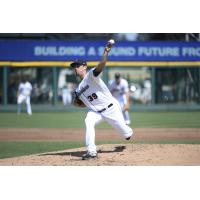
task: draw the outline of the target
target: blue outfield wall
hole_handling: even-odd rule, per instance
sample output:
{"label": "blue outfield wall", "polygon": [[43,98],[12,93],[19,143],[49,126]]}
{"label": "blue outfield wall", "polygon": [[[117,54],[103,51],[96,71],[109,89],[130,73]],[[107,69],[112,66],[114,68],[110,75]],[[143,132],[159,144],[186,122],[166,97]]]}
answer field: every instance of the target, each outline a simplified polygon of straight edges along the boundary
{"label": "blue outfield wall", "polygon": [[[0,40],[0,61],[71,61],[75,59],[83,59],[89,61],[99,61],[101,58],[103,51],[104,51],[105,41],[43,41],[21,40]],[[116,42],[116,43],[110,53],[109,57],[109,61],[176,61],[200,61],[200,42],[132,42],[128,41],[126,42]]]}

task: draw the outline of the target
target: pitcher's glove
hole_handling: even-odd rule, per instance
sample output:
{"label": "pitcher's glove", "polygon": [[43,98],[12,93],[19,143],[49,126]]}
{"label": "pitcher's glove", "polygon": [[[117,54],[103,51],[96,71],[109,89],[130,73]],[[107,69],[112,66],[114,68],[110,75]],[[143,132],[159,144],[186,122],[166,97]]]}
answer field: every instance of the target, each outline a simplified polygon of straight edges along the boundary
{"label": "pitcher's glove", "polygon": [[73,91],[72,100],[73,105],[80,107],[86,107],[86,106],[82,101],[82,99],[81,101],[77,94],[78,93],[74,92]]}

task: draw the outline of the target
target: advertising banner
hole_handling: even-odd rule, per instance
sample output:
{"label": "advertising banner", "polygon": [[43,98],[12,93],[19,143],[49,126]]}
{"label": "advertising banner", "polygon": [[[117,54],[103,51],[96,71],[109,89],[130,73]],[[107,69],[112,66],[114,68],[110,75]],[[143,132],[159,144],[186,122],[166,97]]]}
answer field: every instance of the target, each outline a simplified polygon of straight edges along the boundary
{"label": "advertising banner", "polygon": [[[68,61],[72,61],[76,59],[83,59],[87,61],[98,61],[101,59],[103,51],[104,51],[105,41],[41,41],[19,40],[0,40],[0,61],[61,61],[65,62]],[[200,61],[200,42],[117,42],[111,51],[109,55],[109,61],[128,61],[130,62],[139,61]]]}

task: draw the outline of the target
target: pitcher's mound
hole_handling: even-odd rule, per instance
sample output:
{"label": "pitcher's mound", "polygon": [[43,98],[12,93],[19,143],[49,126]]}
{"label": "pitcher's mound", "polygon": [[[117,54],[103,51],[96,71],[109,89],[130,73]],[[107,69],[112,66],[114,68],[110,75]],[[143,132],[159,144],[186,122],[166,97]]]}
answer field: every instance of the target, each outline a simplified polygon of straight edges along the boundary
{"label": "pitcher's mound", "polygon": [[8,166],[12,165],[25,166],[55,166],[53,165],[63,166],[67,165],[72,166],[89,166],[87,165],[96,166],[114,166],[151,165],[178,165],[182,166],[187,165],[200,165],[200,145],[196,144],[109,144],[105,145],[98,145],[98,158],[93,159],[89,160],[82,160],[81,157],[85,152],[85,148],[72,149],[63,151],[52,152],[34,155],[19,157],[3,159],[0,160],[0,165],[4,165]]}

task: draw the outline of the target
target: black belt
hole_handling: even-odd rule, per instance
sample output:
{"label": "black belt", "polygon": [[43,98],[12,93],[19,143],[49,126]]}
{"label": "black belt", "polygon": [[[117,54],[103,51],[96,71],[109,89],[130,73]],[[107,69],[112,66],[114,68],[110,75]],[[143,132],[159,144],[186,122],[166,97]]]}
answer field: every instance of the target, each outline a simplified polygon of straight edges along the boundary
{"label": "black belt", "polygon": [[113,103],[112,103],[108,105],[107,108],[103,108],[102,110],[96,112],[101,113],[106,110],[106,109],[112,107],[113,105]]}

